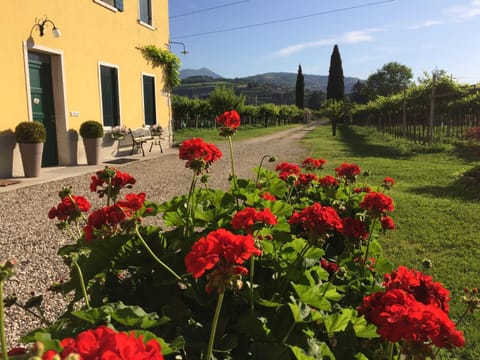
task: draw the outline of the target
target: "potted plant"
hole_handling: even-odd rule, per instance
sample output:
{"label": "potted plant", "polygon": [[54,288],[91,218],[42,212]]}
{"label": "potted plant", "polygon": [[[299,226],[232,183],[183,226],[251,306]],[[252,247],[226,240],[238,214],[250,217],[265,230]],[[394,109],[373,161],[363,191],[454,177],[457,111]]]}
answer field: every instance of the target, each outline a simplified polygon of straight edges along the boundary
{"label": "potted plant", "polygon": [[15,137],[19,145],[25,177],[39,177],[41,168],[43,149],[46,138],[46,130],[43,124],[37,121],[25,121],[18,124],[15,129]]}
{"label": "potted plant", "polygon": [[127,133],[127,129],[126,127],[122,125],[123,126],[117,125],[119,126],[114,126],[110,131],[110,136],[112,140],[122,140],[126,137]]}
{"label": "potted plant", "polygon": [[104,133],[102,124],[96,121],[92,120],[88,120],[81,124],[79,132],[83,139],[87,160],[87,165],[98,165],[100,162],[100,156],[101,144]]}

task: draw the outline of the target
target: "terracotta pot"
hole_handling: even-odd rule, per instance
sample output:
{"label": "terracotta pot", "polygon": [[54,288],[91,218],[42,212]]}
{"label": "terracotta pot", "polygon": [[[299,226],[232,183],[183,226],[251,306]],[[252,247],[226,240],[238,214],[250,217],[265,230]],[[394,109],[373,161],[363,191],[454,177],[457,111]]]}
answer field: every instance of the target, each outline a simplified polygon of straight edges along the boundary
{"label": "terracotta pot", "polygon": [[21,154],[24,172],[25,177],[39,177],[40,175],[42,160],[42,155],[43,151],[44,143],[32,143],[34,144],[26,143],[19,143],[19,146]]}
{"label": "terracotta pot", "polygon": [[87,164],[90,165],[99,165],[101,160],[100,158],[102,138],[83,138],[87,160]]}

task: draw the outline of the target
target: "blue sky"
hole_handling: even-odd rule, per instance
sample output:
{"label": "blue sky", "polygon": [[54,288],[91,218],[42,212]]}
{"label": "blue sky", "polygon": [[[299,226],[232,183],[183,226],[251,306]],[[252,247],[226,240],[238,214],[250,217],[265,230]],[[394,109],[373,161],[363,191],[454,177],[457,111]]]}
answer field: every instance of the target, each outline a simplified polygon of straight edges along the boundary
{"label": "blue sky", "polygon": [[[171,41],[183,42],[190,53],[184,57],[181,53],[182,45],[172,44],[171,50],[178,54],[182,62],[182,68],[197,68],[206,67],[227,78],[240,77],[268,72],[296,72],[300,63],[304,74],[328,75],[330,57],[334,44],[338,44],[343,64],[344,75],[365,79],[388,62],[395,61],[410,67],[416,79],[425,73],[438,69],[445,70],[461,83],[480,83],[480,0],[295,0],[169,0],[170,36]],[[244,29],[227,31],[240,26]],[[270,24],[248,27],[264,23]]]}

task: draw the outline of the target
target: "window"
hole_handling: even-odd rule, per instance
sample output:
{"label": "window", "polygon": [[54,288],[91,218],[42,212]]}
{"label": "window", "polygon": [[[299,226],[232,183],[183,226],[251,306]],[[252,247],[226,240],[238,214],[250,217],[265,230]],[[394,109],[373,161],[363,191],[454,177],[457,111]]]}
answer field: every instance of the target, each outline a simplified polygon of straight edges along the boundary
{"label": "window", "polygon": [[156,124],[156,113],[155,90],[155,79],[153,76],[143,75],[143,88],[144,110],[144,119],[145,125],[152,125]]}
{"label": "window", "polygon": [[149,25],[153,25],[152,20],[152,7],[151,0],[139,0],[139,14],[140,14],[139,18],[140,22]]}
{"label": "window", "polygon": [[95,0],[93,1],[111,10],[116,11],[120,11],[120,12],[124,11],[124,9],[123,0]]}
{"label": "window", "polygon": [[119,96],[118,85],[118,69],[114,67],[104,65],[100,65],[100,75],[102,104],[103,124],[105,126],[116,126],[120,124]]}

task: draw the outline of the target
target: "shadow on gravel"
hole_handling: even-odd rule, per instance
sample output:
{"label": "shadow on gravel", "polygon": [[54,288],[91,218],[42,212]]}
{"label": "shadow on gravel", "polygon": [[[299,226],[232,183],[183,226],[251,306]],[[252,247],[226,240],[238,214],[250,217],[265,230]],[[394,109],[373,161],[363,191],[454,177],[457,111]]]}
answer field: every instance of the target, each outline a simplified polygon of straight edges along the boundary
{"label": "shadow on gravel", "polygon": [[355,132],[351,127],[346,124],[343,124],[337,127],[337,135],[342,142],[349,148],[350,152],[356,156],[365,157],[380,157],[396,159],[405,159],[409,158],[414,154],[404,148],[400,148],[396,146],[390,146],[374,144],[369,144],[367,141],[367,136]]}

